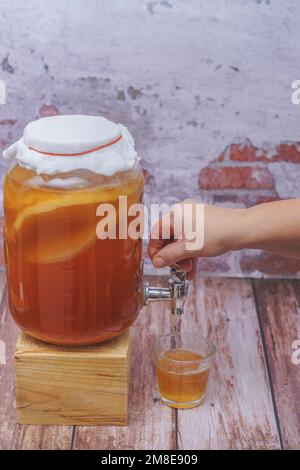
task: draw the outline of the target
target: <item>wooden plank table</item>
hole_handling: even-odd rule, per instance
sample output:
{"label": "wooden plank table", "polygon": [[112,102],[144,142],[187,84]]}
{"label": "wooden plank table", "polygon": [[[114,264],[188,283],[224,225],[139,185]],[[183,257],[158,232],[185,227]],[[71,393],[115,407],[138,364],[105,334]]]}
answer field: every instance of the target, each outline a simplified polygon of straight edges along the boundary
{"label": "wooden plank table", "polygon": [[[152,341],[155,336],[170,331],[170,316],[167,303],[157,303],[150,306],[141,313],[133,328],[132,376],[130,394],[130,419],[128,427],[40,426],[17,425],[15,419],[13,357],[18,330],[11,319],[7,308],[5,278],[4,273],[0,271],[0,340],[6,343],[7,365],[0,365],[0,449],[7,449],[232,449],[300,449],[300,366],[292,363],[292,342],[300,338],[300,281],[199,278],[192,285],[181,326],[183,330],[199,331],[214,338],[217,346],[216,360],[211,375],[207,399],[203,405],[193,410],[172,410],[161,404],[157,396],[151,352]],[[166,278],[151,278],[151,284],[165,284]]]}

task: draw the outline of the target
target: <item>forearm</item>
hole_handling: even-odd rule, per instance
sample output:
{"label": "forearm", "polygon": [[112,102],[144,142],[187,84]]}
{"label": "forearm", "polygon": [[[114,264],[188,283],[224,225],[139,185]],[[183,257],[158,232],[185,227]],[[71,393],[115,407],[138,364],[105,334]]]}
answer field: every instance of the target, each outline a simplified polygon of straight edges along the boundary
{"label": "forearm", "polygon": [[233,230],[232,245],[232,250],[238,250],[246,248],[253,248],[262,249],[284,256],[300,258],[300,199],[293,199],[257,205],[251,208],[239,211],[236,214]]}
{"label": "forearm", "polygon": [[[165,217],[153,227],[149,247],[149,254],[155,266],[160,267],[168,266],[180,262],[183,269],[193,273],[195,264],[191,262],[194,257],[212,257],[219,256],[229,251],[238,251],[244,249],[262,249],[283,256],[300,259],[300,199],[294,199],[258,205],[248,209],[226,208],[208,204],[204,204],[204,218],[196,219],[194,224],[199,230],[204,231],[204,244],[200,246],[196,244],[196,249],[186,249],[187,241],[191,242],[189,238],[185,238],[185,232],[182,233],[182,239],[165,239],[160,237],[160,233],[164,233],[164,230],[170,229],[170,217]],[[186,204],[200,204],[195,200],[187,200],[182,202],[182,207]],[[171,227],[171,232],[175,233],[175,228]]]}

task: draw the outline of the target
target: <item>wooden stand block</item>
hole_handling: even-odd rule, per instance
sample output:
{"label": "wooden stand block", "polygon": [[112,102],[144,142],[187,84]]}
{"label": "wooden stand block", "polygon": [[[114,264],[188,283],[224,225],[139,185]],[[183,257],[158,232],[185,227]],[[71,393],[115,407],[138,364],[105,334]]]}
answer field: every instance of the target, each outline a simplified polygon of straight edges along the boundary
{"label": "wooden stand block", "polygon": [[73,347],[55,346],[34,339],[23,333],[19,337],[16,348],[15,359],[16,381],[16,405],[19,424],[50,424],[73,425],[127,425],[128,410],[128,393],[130,373],[130,334],[128,330],[120,336],[104,343],[88,346]]}

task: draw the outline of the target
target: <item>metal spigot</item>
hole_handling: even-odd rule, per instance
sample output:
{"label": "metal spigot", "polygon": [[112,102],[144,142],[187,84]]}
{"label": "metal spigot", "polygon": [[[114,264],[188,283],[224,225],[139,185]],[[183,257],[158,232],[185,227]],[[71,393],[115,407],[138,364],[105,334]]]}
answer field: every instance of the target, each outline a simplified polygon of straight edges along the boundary
{"label": "metal spigot", "polygon": [[187,274],[179,265],[173,265],[170,270],[170,278],[168,282],[169,287],[165,288],[150,286],[149,287],[149,283],[146,283],[144,291],[144,305],[147,305],[149,301],[161,301],[170,300],[171,304],[171,311],[173,314],[180,315],[183,313],[184,304],[187,296],[188,290],[188,285]]}

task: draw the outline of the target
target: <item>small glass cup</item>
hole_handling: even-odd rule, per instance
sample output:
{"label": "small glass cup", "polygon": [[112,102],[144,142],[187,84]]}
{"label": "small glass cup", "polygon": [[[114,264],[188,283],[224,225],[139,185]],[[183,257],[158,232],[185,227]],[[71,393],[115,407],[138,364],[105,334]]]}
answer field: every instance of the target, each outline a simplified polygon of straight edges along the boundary
{"label": "small glass cup", "polygon": [[171,334],[160,336],[156,339],[154,346],[154,350],[157,382],[161,400],[165,404],[170,407],[184,409],[193,408],[199,406],[203,401],[205,397],[207,384],[210,370],[215,354],[215,346],[212,342],[197,334],[192,334],[183,332],[179,332],[175,335]]}

